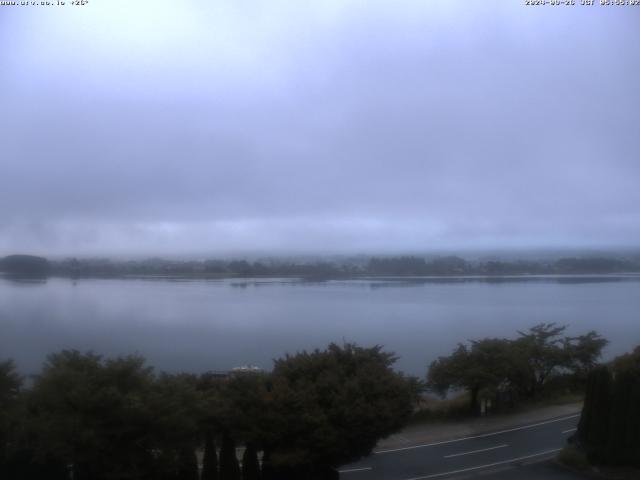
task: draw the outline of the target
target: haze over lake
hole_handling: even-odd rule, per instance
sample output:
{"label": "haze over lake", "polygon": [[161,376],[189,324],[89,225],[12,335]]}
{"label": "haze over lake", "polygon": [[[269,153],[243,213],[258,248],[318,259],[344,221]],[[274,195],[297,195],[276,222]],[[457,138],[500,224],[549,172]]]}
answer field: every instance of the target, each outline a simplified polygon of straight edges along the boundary
{"label": "haze over lake", "polygon": [[251,364],[270,370],[273,358],[304,349],[322,348],[329,342],[349,341],[364,345],[381,344],[401,356],[396,366],[407,373],[423,376],[429,363],[438,356],[447,354],[461,341],[493,336],[510,337],[539,322],[556,322],[569,325],[568,334],[581,334],[594,329],[611,341],[605,352],[606,359],[628,350],[640,342],[640,276],[554,276],[481,279],[477,278],[436,278],[370,279],[310,282],[287,279],[172,280],[164,279],[80,279],[51,278],[40,282],[18,282],[0,277],[0,357],[13,357],[23,373],[36,373],[48,353],[64,349],[92,350],[108,356],[138,352],[159,369],[170,371],[226,370],[236,366]]}

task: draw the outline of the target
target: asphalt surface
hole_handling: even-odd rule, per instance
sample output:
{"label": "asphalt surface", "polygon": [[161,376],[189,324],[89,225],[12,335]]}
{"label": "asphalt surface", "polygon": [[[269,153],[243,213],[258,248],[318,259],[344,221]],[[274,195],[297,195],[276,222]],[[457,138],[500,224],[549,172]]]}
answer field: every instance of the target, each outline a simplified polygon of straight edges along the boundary
{"label": "asphalt surface", "polygon": [[522,426],[450,440],[424,444],[410,445],[378,451],[358,462],[340,468],[340,480],[416,480],[466,478],[480,475],[484,478],[507,479],[505,478],[532,479],[570,479],[578,477],[558,471],[549,465],[540,465],[540,462],[554,457],[566,444],[567,438],[574,432],[580,415],[569,415]]}
{"label": "asphalt surface", "polygon": [[[471,475],[466,478],[480,477],[484,480],[580,480],[585,480],[584,476],[570,472],[550,461],[519,465],[511,465],[500,469],[487,471]],[[458,477],[454,476],[447,479],[452,480],[461,480],[465,477]]]}

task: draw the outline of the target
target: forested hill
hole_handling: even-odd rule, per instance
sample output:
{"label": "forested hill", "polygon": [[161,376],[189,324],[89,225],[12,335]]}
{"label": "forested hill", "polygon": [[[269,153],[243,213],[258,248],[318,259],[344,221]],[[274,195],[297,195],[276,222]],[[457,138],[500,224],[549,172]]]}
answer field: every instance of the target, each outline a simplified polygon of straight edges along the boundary
{"label": "forested hill", "polygon": [[132,276],[158,275],[200,277],[270,277],[341,278],[363,276],[449,276],[470,275],[493,276],[509,275],[594,274],[640,273],[640,257],[568,257],[551,260],[507,260],[499,259],[467,260],[457,256],[426,257],[414,256],[380,257],[358,257],[340,260],[319,260],[291,261],[275,259],[257,260],[196,260],[182,261],[157,258],[142,260],[121,261],[105,259],[83,259],[47,260],[43,258],[23,255],[13,255],[0,260],[0,271],[10,274],[47,274],[78,277],[89,276]]}
{"label": "forested hill", "polygon": [[0,259],[0,272],[11,275],[18,276],[40,276],[47,275],[50,271],[50,265],[46,258],[29,255],[11,255]]}

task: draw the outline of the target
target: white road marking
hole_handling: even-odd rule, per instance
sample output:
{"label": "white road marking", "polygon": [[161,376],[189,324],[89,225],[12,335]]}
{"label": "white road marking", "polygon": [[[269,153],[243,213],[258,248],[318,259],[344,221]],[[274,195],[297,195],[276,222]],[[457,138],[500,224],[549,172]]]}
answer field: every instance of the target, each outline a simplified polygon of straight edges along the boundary
{"label": "white road marking", "polygon": [[570,428],[572,429],[568,429],[561,432],[563,434],[564,434],[576,431],[578,429],[576,428]]}
{"label": "white road marking", "polygon": [[368,471],[372,470],[372,467],[365,467],[361,468],[359,468],[340,470],[337,472],[341,473],[350,473],[364,471]]}
{"label": "white road marking", "polygon": [[500,445],[471,451],[453,454],[444,456],[443,458],[452,458],[466,455],[478,453],[507,447],[510,445],[506,444],[505,444]]}
{"label": "white road marking", "polygon": [[496,466],[503,465],[528,459],[549,454],[558,452],[563,449],[555,449],[538,453],[506,460],[478,466],[446,472],[440,473],[417,477],[413,477],[405,480],[423,480],[451,475],[455,474],[468,472]]}
{"label": "white road marking", "polygon": [[579,414],[569,416],[524,426],[483,434],[455,439],[413,446],[382,450],[375,451],[374,454],[383,454],[428,447],[458,442],[475,439],[488,437],[521,430],[528,429],[544,425],[563,421],[578,417],[581,415]]}

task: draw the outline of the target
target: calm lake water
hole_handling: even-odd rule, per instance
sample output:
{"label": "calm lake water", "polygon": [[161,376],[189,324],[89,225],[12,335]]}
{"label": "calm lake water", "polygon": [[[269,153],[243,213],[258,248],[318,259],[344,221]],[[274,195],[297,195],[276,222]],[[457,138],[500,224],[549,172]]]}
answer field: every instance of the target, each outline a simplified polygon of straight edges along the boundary
{"label": "calm lake water", "polygon": [[611,341],[606,350],[607,359],[640,344],[640,276],[614,277],[550,277],[486,279],[388,279],[309,282],[281,279],[170,280],[164,279],[71,279],[51,278],[42,282],[21,282],[0,278],[0,358],[12,357],[24,373],[37,372],[48,353],[71,347],[111,355],[139,352],[160,370],[172,371],[183,370],[197,372],[228,369],[238,365],[252,364],[269,369],[273,358],[304,349],[322,348],[330,342],[348,341],[368,346],[380,343],[401,357],[396,366],[405,372],[423,376],[429,362],[440,355],[447,354],[461,341],[489,336],[513,337],[517,331],[541,322],[556,322],[568,325],[570,334],[579,334],[595,329]]}

